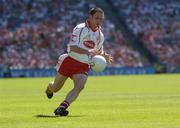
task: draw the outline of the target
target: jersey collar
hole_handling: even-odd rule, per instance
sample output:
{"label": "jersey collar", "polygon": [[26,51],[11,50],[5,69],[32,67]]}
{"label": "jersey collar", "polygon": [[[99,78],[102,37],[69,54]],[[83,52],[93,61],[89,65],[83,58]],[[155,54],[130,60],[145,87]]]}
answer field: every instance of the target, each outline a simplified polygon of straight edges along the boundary
{"label": "jersey collar", "polygon": [[98,26],[97,28],[93,29],[90,25],[90,21],[88,20],[87,19],[85,23],[87,27],[87,28],[91,29],[94,33],[95,32],[101,27]]}

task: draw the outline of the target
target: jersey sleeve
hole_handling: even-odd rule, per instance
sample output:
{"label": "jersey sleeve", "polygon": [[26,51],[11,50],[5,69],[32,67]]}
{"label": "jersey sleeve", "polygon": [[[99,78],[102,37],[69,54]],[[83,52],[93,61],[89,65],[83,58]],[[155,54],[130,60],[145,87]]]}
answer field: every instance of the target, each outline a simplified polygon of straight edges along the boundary
{"label": "jersey sleeve", "polygon": [[97,47],[98,51],[101,51],[99,52],[104,53],[103,45],[104,41],[104,36],[102,32],[101,34],[101,39],[99,45]]}
{"label": "jersey sleeve", "polygon": [[79,46],[81,39],[83,28],[77,28],[76,26],[73,30],[69,44],[69,46]]}

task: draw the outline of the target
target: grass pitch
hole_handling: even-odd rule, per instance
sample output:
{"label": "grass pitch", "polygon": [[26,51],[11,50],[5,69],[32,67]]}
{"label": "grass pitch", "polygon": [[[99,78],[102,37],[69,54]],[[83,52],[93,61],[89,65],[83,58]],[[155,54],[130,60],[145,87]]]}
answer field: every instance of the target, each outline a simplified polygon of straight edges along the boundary
{"label": "grass pitch", "polygon": [[4,79],[0,79],[0,128],[180,128],[180,75],[133,75],[131,76],[116,76],[94,77],[89,77],[88,81],[85,88],[78,98],[69,108],[70,114],[66,117],[62,117],[54,116],[53,112],[54,110],[64,98],[66,94],[72,87],[72,81],[68,80],[61,91],[55,94],[52,100],[47,99],[44,92],[49,81],[54,79],[52,78],[24,78]]}

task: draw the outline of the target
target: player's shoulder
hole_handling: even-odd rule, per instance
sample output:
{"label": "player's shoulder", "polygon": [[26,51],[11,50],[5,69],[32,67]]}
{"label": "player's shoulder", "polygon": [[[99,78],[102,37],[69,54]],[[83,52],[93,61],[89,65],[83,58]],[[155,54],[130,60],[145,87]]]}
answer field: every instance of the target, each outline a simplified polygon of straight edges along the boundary
{"label": "player's shoulder", "polygon": [[77,25],[76,26],[74,29],[74,30],[78,29],[87,28],[86,23],[81,23]]}
{"label": "player's shoulder", "polygon": [[81,23],[76,26],[78,28],[82,28],[86,27],[86,24],[85,23]]}

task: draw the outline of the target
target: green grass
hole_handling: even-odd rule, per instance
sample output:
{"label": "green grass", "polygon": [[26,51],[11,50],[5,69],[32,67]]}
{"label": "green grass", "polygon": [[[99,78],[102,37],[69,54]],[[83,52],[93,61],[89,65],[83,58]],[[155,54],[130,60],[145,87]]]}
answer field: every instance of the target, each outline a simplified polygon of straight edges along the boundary
{"label": "green grass", "polygon": [[72,81],[68,80],[62,90],[55,94],[52,100],[47,99],[44,93],[48,82],[54,78],[26,78],[4,79],[0,79],[0,128],[180,128],[180,75],[139,75],[135,76],[116,76],[94,77],[89,77],[86,87],[80,95],[79,97],[69,108],[70,113],[68,117],[58,117],[54,116],[53,111],[63,99],[68,91],[72,88]]}

